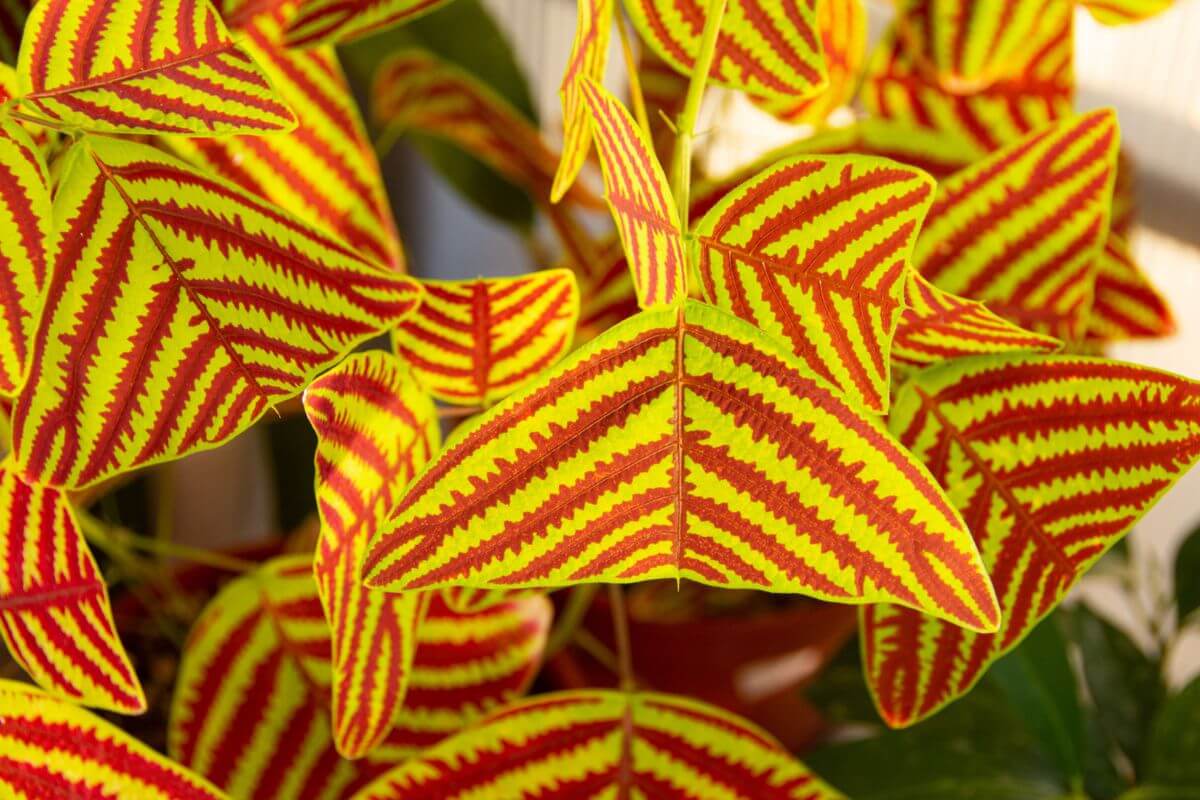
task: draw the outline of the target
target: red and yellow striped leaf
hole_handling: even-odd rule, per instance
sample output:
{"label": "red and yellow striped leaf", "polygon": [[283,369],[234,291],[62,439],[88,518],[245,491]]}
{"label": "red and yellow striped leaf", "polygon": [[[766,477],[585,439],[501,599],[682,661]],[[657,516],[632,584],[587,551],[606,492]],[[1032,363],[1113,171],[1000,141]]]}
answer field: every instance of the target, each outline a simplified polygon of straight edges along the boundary
{"label": "red and yellow striped leaf", "polygon": [[979,630],[996,626],[994,599],[963,524],[927,475],[868,415],[845,402],[834,388],[808,372],[783,345],[728,313],[690,301],[683,306],[643,312],[584,345],[538,382],[460,428],[454,440],[412,484],[385,530],[373,543],[362,566],[368,585],[395,591],[462,585],[505,588],[682,578],[718,586],[806,594],[832,601],[856,603],[893,599]]}
{"label": "red and yellow striped leaf", "polygon": [[18,64],[21,94],[18,107],[23,114],[43,120],[49,125],[110,133],[163,133],[219,135],[287,130],[296,124],[292,112],[273,91],[271,84],[249,55],[232,38],[209,0],[39,0],[27,21]]}
{"label": "red and yellow striped leaf", "polygon": [[[581,306],[575,339],[576,345],[585,342],[617,323],[638,312],[638,304],[633,280],[619,235],[614,234],[598,246],[598,253],[592,262],[593,273],[581,278]],[[560,262],[577,274],[583,270],[568,256]]]}
{"label": "red and yellow striped leaf", "polygon": [[63,492],[23,481],[8,460],[0,463],[0,524],[4,533],[0,545],[0,630],[12,656],[41,687],[66,700],[125,713],[138,713],[146,709],[144,694],[115,629],[104,579],[89,551],[68,500]]}
{"label": "red and yellow striped leaf", "polygon": [[136,798],[140,800],[226,800],[226,795],[200,777],[174,763],[119,728],[90,713],[22,683],[0,679],[0,795],[14,799],[69,798],[73,800],[102,800],[106,798]]}
{"label": "red and yellow striped leaf", "polygon": [[1169,336],[1175,332],[1175,324],[1168,302],[1154,287],[1133,258],[1128,245],[1121,239],[1110,234],[1103,249],[1098,256],[1094,299],[1088,320],[1086,338],[1095,341],[1108,341]]}
{"label": "red and yellow striped leaf", "polygon": [[332,49],[288,50],[278,43],[279,22],[268,16],[262,16],[242,30],[242,45],[264,69],[283,100],[295,109],[298,123],[294,131],[266,136],[233,136],[208,139],[168,137],[163,141],[176,153],[338,237],[368,259],[393,268],[403,268],[403,257],[376,156],[368,139],[350,87]]}
{"label": "red and yellow striped leaf", "polygon": [[[710,76],[713,82],[748,92],[756,96],[796,99],[811,96],[827,87],[828,77],[818,29],[816,0],[728,0],[722,19]],[[625,6],[642,38],[657,55],[679,72],[689,76],[695,64],[705,20],[707,3],[703,0],[626,0]]]}
{"label": "red and yellow striped leaf", "polygon": [[47,291],[58,300],[43,317],[34,344],[29,391],[19,396],[14,415],[14,448],[23,473],[39,482],[68,487],[87,487],[120,472],[218,445],[253,423],[271,406],[299,392],[309,380],[359,342],[398,323],[418,303],[420,287],[363,260],[345,246],[237,188],[144,145],[88,137],[75,146],[54,199],[57,263]]}
{"label": "red and yellow striped leaf", "polygon": [[921,372],[897,394],[888,427],[932,472],[967,521],[992,578],[1002,608],[1001,627],[995,634],[971,633],[899,607],[884,605],[864,609],[864,654],[867,677],[882,715],[894,727],[916,722],[969,690],[991,663],[1013,647],[1064,598],[1083,573],[1113,545],[1200,456],[1200,384],[1150,369],[1101,359],[1045,355],[1001,355],[959,360]]}
{"label": "red and yellow striped leaf", "polygon": [[574,275],[566,269],[553,269],[513,278],[481,278],[464,281],[423,281],[424,298],[421,306],[392,332],[395,351],[409,363],[422,385],[438,399],[456,404],[488,406],[534,378],[558,360],[570,347],[579,315],[579,294]]}
{"label": "red and yellow striped leaf", "polygon": [[591,144],[591,125],[581,82],[585,78],[598,82],[603,81],[613,20],[614,0],[579,0],[578,5],[578,16],[573,46],[559,91],[563,112],[563,149],[551,192],[551,200],[556,203],[572,185],[586,160]]}
{"label": "red and yellow striped leaf", "polygon": [[5,244],[0,250],[0,395],[12,396],[22,386],[28,366],[29,354],[47,280],[47,245],[50,234],[51,202],[48,173],[37,146],[17,122],[0,113],[0,240]]}
{"label": "red and yellow striped leaf", "polygon": [[433,11],[446,4],[450,0],[299,0],[296,11],[288,21],[284,42],[290,47],[309,47],[320,44],[342,44],[381,31],[389,27],[404,24]]}
{"label": "red and yellow striped leaf", "polygon": [[678,212],[669,185],[648,139],[619,101],[593,80],[583,79],[582,89],[591,117],[593,131],[604,177],[606,199],[613,216],[633,278],[639,304],[643,308],[677,304],[686,298],[686,264]]}
{"label": "red and yellow striped leaf", "polygon": [[384,745],[357,762],[341,758],[333,743],[329,705],[331,686],[330,637],[307,556],[281,557],[227,585],[202,613],[185,646],[168,728],[168,747],[171,755],[225,789],[231,796],[251,800],[298,797],[340,799],[413,752],[457,730],[492,709],[521,695],[533,679],[549,627],[551,606],[544,596],[530,595],[500,604],[479,615],[455,616],[434,596],[422,626],[406,700]]}
{"label": "red and yellow striped leaf", "polygon": [[1040,130],[941,181],[915,249],[913,263],[923,276],[944,291],[985,302],[991,310],[1026,328],[1070,340],[1081,338],[1092,301],[1096,260],[1106,238],[1116,162],[1118,132],[1115,114],[1108,109],[1073,117]]}
{"label": "red and yellow striped leaf", "polygon": [[349,758],[359,758],[381,743],[404,699],[415,649],[417,625],[426,605],[418,593],[390,595],[365,588],[357,570],[370,540],[413,475],[431,458],[440,445],[440,427],[432,401],[400,361],[388,353],[376,351],[353,355],[311,383],[303,395],[304,409],[317,435],[315,494],[322,525],[313,566],[322,606],[332,631],[332,710],[334,739],[339,752]]}
{"label": "red and yellow striped leaf", "polygon": [[879,413],[887,408],[890,346],[904,304],[905,278],[914,240],[934,194],[934,181],[920,171],[892,162],[867,156],[804,156],[778,162],[725,195],[695,226],[691,248],[706,299],[788,343],[809,370],[841,388],[854,402]]}
{"label": "red and yellow striped leaf", "polygon": [[1086,8],[1096,20],[1106,25],[1120,25],[1138,22],[1154,16],[1168,9],[1174,4],[1174,0],[1081,0],[1081,4]]}
{"label": "red and yellow striped leaf", "polygon": [[652,693],[627,694],[609,690],[586,690],[543,695],[500,709],[456,736],[383,775],[353,798],[357,800],[398,800],[421,797],[457,800],[480,797],[525,798],[637,797],[790,798],[809,800],[835,800],[842,796],[823,783],[770,736],[752,724],[715,707],[677,696]]}
{"label": "red and yellow striped leaf", "polygon": [[957,358],[984,354],[1014,352],[1053,352],[1061,349],[1062,343],[1057,339],[1022,329],[996,315],[981,303],[959,297],[942,291],[914,272],[909,272],[907,280],[906,307],[902,313],[892,347],[891,356],[893,363],[907,368],[922,367]]}

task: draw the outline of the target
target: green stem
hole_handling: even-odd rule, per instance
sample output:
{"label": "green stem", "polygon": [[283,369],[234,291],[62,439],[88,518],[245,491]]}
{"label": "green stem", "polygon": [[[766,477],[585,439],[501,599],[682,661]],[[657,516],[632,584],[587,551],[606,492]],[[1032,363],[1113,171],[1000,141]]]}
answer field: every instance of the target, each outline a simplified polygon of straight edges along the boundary
{"label": "green stem", "polygon": [[86,536],[107,551],[114,549],[121,552],[135,549],[206,565],[233,572],[245,572],[258,568],[256,563],[209,550],[139,535],[119,527],[107,525],[86,512],[79,513],[80,524]]}
{"label": "green stem", "polygon": [[572,589],[570,595],[566,601],[546,644],[543,659],[547,660],[555,655],[571,642],[582,623],[600,587],[600,584],[582,584]]}
{"label": "green stem", "polygon": [[638,66],[631,43],[631,37],[627,29],[622,9],[618,7],[614,9],[614,18],[618,32],[622,51],[627,71],[631,102],[638,122],[646,136],[648,141],[653,142],[653,136],[648,116],[638,70]]}
{"label": "green stem", "polygon": [[628,692],[633,691],[636,687],[632,662],[632,652],[626,608],[624,600],[623,588],[617,584],[609,584],[609,596],[616,643],[618,662],[618,673],[620,681],[620,690]]}

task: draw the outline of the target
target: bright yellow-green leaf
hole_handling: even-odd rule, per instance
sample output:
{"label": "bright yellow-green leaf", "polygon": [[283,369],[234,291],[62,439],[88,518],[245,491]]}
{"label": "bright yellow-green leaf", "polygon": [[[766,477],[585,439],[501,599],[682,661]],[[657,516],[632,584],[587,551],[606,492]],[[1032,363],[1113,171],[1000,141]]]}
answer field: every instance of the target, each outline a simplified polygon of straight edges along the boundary
{"label": "bright yellow-green leaf", "polygon": [[563,150],[552,188],[551,200],[557,202],[571,186],[585,162],[591,143],[591,125],[581,82],[584,77],[599,82],[603,81],[613,20],[614,0],[578,0],[578,17],[573,46],[559,91],[563,112]]}

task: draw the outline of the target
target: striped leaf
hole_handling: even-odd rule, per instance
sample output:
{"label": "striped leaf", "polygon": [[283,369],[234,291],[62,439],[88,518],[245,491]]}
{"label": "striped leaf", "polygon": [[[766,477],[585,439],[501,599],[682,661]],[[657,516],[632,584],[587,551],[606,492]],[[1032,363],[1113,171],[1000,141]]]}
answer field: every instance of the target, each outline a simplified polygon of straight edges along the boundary
{"label": "striped leaf", "polygon": [[242,30],[242,45],[264,69],[283,100],[295,109],[298,123],[294,131],[266,136],[235,136],[209,139],[164,137],[164,144],[185,158],[338,237],[368,259],[393,268],[402,268],[403,258],[376,156],[365,132],[354,96],[332,49],[290,50],[278,44],[279,22],[262,15]]}
{"label": "striped leaf", "polygon": [[[638,306],[632,275],[618,234],[614,234],[597,247],[598,254],[593,260],[591,266],[593,273],[581,278],[581,305],[575,340],[576,344],[583,343],[637,312]],[[561,263],[577,274],[584,272],[571,257],[567,255]]]}
{"label": "striped leaf", "polygon": [[891,598],[975,629],[992,629],[997,622],[989,586],[961,522],[924,471],[870,418],[805,369],[780,343],[720,309],[689,301],[685,306],[643,312],[579,348],[543,379],[468,423],[410,487],[387,527],[373,543],[362,567],[368,584],[394,591],[461,585],[504,588],[683,578],[721,587],[800,593],[851,604]]}
{"label": "striped leaf", "polygon": [[330,638],[307,556],[280,557],[227,585],[202,613],[185,646],[168,728],[168,747],[171,755],[225,789],[233,797],[252,799],[307,797],[316,800],[342,798],[413,752],[414,747],[427,745],[523,693],[534,675],[550,623],[550,604],[544,596],[532,595],[497,606],[478,616],[455,616],[434,596],[422,627],[406,702],[387,741],[365,758],[353,762],[339,757],[330,730]]}
{"label": "striped leaf", "polygon": [[1026,328],[1072,340],[1082,336],[1092,301],[1096,258],[1102,248],[1107,231],[1116,160],[1118,133],[1115,114],[1108,109],[1070,118],[1036,132],[938,183],[938,192],[916,245],[913,263],[923,276],[944,291],[985,302],[996,313]]}
{"label": "striped leaf", "polygon": [[18,123],[0,113],[0,240],[5,244],[0,250],[0,395],[11,396],[21,387],[28,367],[29,351],[41,306],[48,273],[46,247],[50,235],[51,203],[48,173],[38,148]]}
{"label": "striped leaf", "polygon": [[577,5],[578,17],[572,49],[559,90],[563,113],[563,150],[551,191],[551,200],[557,202],[576,179],[587,157],[591,143],[591,125],[581,82],[584,77],[597,82],[603,81],[613,20],[614,0],[580,0]]}
{"label": "striped leaf", "polygon": [[1168,302],[1154,287],[1133,258],[1128,245],[1121,239],[1110,234],[1103,249],[1098,256],[1094,300],[1088,320],[1086,338],[1095,341],[1109,341],[1170,336],[1175,330],[1175,324]]}
{"label": "striped leaf", "polygon": [[438,399],[452,403],[487,406],[528,382],[558,360],[570,346],[579,314],[579,294],[574,275],[566,269],[542,271],[514,278],[481,278],[465,281],[423,281],[424,299],[417,312],[402,322],[393,332],[394,349],[412,367],[422,385]]}
{"label": "striped leaf", "polygon": [[119,728],[90,713],[48,695],[29,685],[0,679],[0,795],[13,798],[136,798],[140,800],[224,800],[227,796],[203,779],[165,758]]}
{"label": "striped leaf", "polygon": [[651,693],[626,694],[602,689],[546,694],[503,708],[461,733],[391,771],[354,796],[354,800],[398,800],[421,797],[457,800],[479,797],[509,798],[638,797],[725,797],[830,800],[842,797],[809,771],[768,734],[748,722],[709,705],[676,696]]}
{"label": "striped leaf", "polygon": [[650,142],[620,102],[595,81],[583,78],[582,89],[589,111],[604,178],[606,199],[613,216],[633,278],[639,304],[643,308],[680,303],[686,296],[686,265],[678,212],[668,183]]}
{"label": "striped leaf", "polygon": [[145,697],[115,629],[105,583],[85,543],[78,522],[63,492],[23,481],[7,459],[0,463],[0,524],[4,535],[0,543],[0,631],[13,657],[37,683],[56,696],[66,700],[126,713],[138,713],[146,709]]}
{"label": "striped leaf", "polygon": [[217,135],[285,130],[295,126],[294,117],[250,56],[231,37],[215,8],[206,0],[39,0],[27,21],[18,62],[22,96],[18,106],[23,114],[41,119],[48,125],[110,133],[164,133]]}
{"label": "striped leaf", "polygon": [[296,11],[289,20],[284,40],[289,47],[309,47],[320,44],[341,44],[405,23],[431,12],[446,4],[450,0],[299,0]]}
{"label": "striped leaf", "polygon": [[359,758],[380,744],[405,697],[415,646],[416,630],[425,605],[418,593],[390,595],[365,588],[357,569],[370,540],[411,478],[435,454],[440,442],[440,429],[433,403],[402,363],[388,353],[376,351],[352,356],[311,383],[303,397],[304,409],[317,435],[315,494],[322,525],[313,566],[321,603],[332,631],[332,709],[334,738],[338,751],[348,758]]}
{"label": "striped leaf", "polygon": [[[764,97],[801,98],[813,95],[826,87],[828,80],[818,27],[815,0],[728,0],[722,20],[710,77],[713,82]],[[626,9],[643,40],[658,56],[679,72],[690,76],[694,66],[706,17],[706,0],[625,0]]]}
{"label": "striped leaf", "polygon": [[884,605],[864,609],[864,668],[883,717],[894,727],[916,722],[969,690],[994,660],[1010,650],[1064,598],[1085,571],[1136,522],[1200,455],[1200,384],[1146,368],[1101,359],[1045,355],[998,355],[959,360],[924,371],[899,392],[889,419],[890,430],[927,465],[967,521],[992,578],[1002,608],[1001,627],[995,634],[971,633],[899,607]]}
{"label": "striped leaf", "polygon": [[58,300],[43,318],[35,340],[29,390],[19,397],[14,414],[14,447],[19,465],[30,478],[53,485],[84,488],[114,474],[215,446],[249,426],[274,404],[300,391],[308,381],[357,343],[399,322],[419,300],[419,285],[368,264],[344,246],[239,189],[201,173],[152,148],[129,142],[84,138],[69,156],[54,202],[58,262],[47,291]]}
{"label": "striped leaf", "polygon": [[887,406],[891,341],[904,303],[904,278],[917,231],[933,197],[934,182],[922,172],[886,160],[862,156],[804,156],[778,162],[725,195],[694,227],[693,256],[706,299],[788,343],[810,371],[837,385],[857,403],[881,413]]}
{"label": "striped leaf", "polygon": [[1081,4],[1086,8],[1096,20],[1106,25],[1120,25],[1138,22],[1156,15],[1168,9],[1174,4],[1174,0],[1081,0]]}
{"label": "striped leaf", "polygon": [[1062,343],[1054,338],[1024,330],[994,314],[981,303],[958,297],[940,290],[914,272],[910,272],[907,279],[906,302],[892,347],[891,356],[893,363],[909,368],[927,366],[951,359],[984,354],[1012,352],[1053,352],[1062,348]]}

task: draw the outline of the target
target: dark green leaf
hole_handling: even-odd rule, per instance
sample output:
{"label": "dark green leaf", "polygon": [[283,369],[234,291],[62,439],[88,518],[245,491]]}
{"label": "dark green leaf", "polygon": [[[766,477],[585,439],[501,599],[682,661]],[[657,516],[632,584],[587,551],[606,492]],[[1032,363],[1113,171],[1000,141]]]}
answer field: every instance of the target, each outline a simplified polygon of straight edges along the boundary
{"label": "dark green leaf", "polygon": [[1175,561],[1174,580],[1178,619],[1182,622],[1187,616],[1200,607],[1200,526],[1197,526],[1184,540],[1177,553]]}
{"label": "dark green leaf", "polygon": [[1163,797],[1187,796],[1200,798],[1200,676],[1177,694],[1165,701],[1152,725],[1141,772],[1143,776],[1142,783],[1164,792],[1168,790],[1194,792],[1190,795],[1156,795]]}

